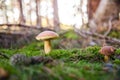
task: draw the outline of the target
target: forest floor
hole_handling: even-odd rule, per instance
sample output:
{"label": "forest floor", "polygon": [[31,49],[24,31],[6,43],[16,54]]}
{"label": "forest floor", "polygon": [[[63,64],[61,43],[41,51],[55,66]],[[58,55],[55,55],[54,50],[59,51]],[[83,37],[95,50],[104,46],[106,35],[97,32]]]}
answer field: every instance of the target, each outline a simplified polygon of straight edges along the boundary
{"label": "forest floor", "polygon": [[[89,46],[85,48],[81,48],[81,44],[80,43],[78,44],[79,41],[76,42],[76,39],[77,41],[79,37],[76,35],[70,32],[70,36],[69,34],[66,34],[62,37],[63,39],[60,38],[52,41],[52,46],[53,48],[50,54],[45,55],[43,49],[44,45],[42,41],[34,41],[25,45],[20,48],[13,49],[13,48],[8,49],[0,48],[0,53],[2,53],[6,54],[9,58],[10,59],[3,57],[5,56],[0,55],[0,80],[120,80],[120,50],[118,47],[114,54],[110,57],[110,59],[109,63],[105,63],[103,59],[105,57],[99,53],[99,51],[101,47],[96,45],[92,46]],[[12,61],[13,57],[14,54],[20,54],[26,57],[20,58],[13,58],[16,60]],[[28,61],[32,59],[31,58],[35,60],[31,62]],[[24,58],[29,59],[25,61],[26,60]],[[71,41],[72,41],[72,43],[68,42]],[[3,74],[4,72],[4,76]]]}

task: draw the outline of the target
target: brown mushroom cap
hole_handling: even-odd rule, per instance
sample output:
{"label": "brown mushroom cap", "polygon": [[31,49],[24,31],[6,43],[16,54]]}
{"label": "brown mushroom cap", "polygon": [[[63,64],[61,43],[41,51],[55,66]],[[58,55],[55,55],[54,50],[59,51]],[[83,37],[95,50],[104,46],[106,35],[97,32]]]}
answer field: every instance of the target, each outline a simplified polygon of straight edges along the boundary
{"label": "brown mushroom cap", "polygon": [[58,34],[52,31],[44,31],[42,32],[36,36],[36,39],[39,40],[44,40],[57,38],[60,36]]}
{"label": "brown mushroom cap", "polygon": [[100,50],[99,52],[104,55],[107,55],[108,56],[114,53],[115,52],[115,48],[112,46],[103,46]]}

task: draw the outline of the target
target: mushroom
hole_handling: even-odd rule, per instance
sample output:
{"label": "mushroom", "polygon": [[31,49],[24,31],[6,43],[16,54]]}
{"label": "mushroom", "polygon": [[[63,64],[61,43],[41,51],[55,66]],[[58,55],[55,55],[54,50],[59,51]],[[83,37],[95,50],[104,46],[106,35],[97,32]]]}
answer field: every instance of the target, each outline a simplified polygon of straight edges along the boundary
{"label": "mushroom", "polygon": [[112,46],[103,46],[100,50],[99,52],[101,52],[99,53],[104,55],[104,59],[106,63],[107,62],[109,61],[109,56],[114,53],[116,49]]}
{"label": "mushroom", "polygon": [[44,31],[42,32],[36,36],[36,39],[39,40],[43,40],[44,42],[44,50],[47,55],[51,50],[51,45],[50,41],[53,39],[58,38],[60,36],[58,34],[52,31]]}

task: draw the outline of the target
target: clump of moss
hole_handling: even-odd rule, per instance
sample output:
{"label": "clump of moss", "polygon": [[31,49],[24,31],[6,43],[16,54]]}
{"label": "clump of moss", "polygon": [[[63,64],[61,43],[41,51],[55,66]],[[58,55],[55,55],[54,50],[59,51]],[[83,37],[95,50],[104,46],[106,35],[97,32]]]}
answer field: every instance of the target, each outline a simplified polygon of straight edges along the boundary
{"label": "clump of moss", "polygon": [[88,47],[84,50],[88,52],[87,53],[93,54],[96,55],[99,53],[100,47],[98,46],[90,46],[92,47]]}
{"label": "clump of moss", "polygon": [[120,34],[119,36],[120,32],[120,31],[114,30],[112,30],[109,34],[110,37],[120,38]]}
{"label": "clump of moss", "polygon": [[115,53],[118,54],[120,54],[120,48],[118,49],[116,49]]}
{"label": "clump of moss", "polygon": [[[8,72],[10,75],[10,80],[27,80],[32,79],[34,80],[43,79],[56,80],[62,79],[67,80],[79,80],[83,79],[88,80],[91,78],[91,80],[107,80],[112,79],[114,80],[114,77],[112,72],[110,73],[108,73],[102,70],[103,65],[102,60],[103,60],[103,56],[99,54],[99,51],[100,47],[98,46],[86,47],[88,48],[82,49],[77,48],[71,49],[53,49],[50,53],[49,55],[45,55],[43,51],[43,44],[38,42],[35,42],[30,44],[26,46],[25,46],[20,49],[0,49],[0,53],[1,52],[5,53],[11,57],[13,55],[17,53],[26,54],[26,56],[37,56],[52,57],[53,61],[55,61],[55,63],[53,63],[45,65],[41,63],[33,65],[27,66],[17,67],[10,64],[8,59],[0,58],[0,67],[4,67]],[[119,54],[120,50],[118,49],[117,48],[116,53]],[[114,64],[118,64],[118,62],[117,62],[113,60]]]}
{"label": "clump of moss", "polygon": [[113,62],[116,64],[120,65],[120,59],[115,59]]}
{"label": "clump of moss", "polygon": [[81,36],[79,36],[73,31],[71,30],[69,31],[65,34],[64,35],[65,38],[70,39],[77,39]]}

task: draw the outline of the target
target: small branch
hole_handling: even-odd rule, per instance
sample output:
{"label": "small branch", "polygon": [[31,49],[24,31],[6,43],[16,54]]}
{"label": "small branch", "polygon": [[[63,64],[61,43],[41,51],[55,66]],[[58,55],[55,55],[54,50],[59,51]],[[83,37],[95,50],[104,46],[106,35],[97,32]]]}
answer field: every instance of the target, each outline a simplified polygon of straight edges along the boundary
{"label": "small branch", "polygon": [[112,28],[112,18],[110,18],[110,20],[108,22],[108,29],[104,35],[106,37],[110,32]]}
{"label": "small branch", "polygon": [[32,26],[27,25],[23,24],[9,24],[5,23],[7,24],[0,24],[0,28],[2,26],[8,26],[9,27],[14,26],[18,26],[23,28],[34,29],[42,31],[47,30],[53,30],[51,29],[42,27]]}
{"label": "small branch", "polygon": [[73,28],[75,32],[79,35],[84,38],[87,38],[88,36],[84,34],[79,30],[81,29],[77,29],[74,24],[73,27]]}
{"label": "small branch", "polygon": [[98,37],[100,39],[104,39],[113,44],[115,44],[120,45],[120,40],[115,38],[113,38],[99,34],[94,32],[95,33],[93,33],[89,31],[83,31],[83,30],[80,32],[78,30],[76,31],[80,36],[81,34],[80,33],[81,33],[87,36]]}
{"label": "small branch", "polygon": [[26,28],[30,28],[41,29],[36,26],[32,26],[21,24],[0,24],[0,26],[18,26]]}
{"label": "small branch", "polygon": [[82,36],[80,37],[87,38],[87,35],[83,34],[80,30],[79,32],[78,29],[74,28],[74,31],[79,35],[80,35]]}

